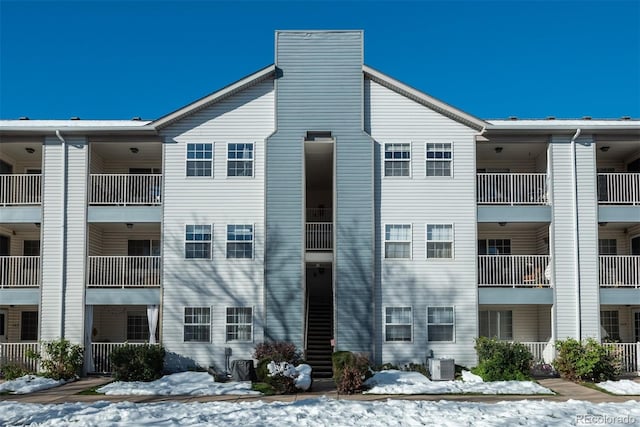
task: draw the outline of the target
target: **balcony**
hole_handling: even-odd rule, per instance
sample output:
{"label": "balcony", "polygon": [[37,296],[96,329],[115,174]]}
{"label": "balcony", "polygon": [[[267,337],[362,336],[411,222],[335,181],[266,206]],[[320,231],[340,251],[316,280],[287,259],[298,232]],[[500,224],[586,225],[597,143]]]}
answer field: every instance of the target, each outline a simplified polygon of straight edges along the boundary
{"label": "balcony", "polygon": [[598,173],[598,200],[599,204],[612,204],[635,205],[640,205],[640,173]]}
{"label": "balcony", "polygon": [[119,206],[138,205],[160,205],[162,202],[162,174],[90,174],[89,201],[89,205],[115,205]]}
{"label": "balcony", "polygon": [[478,286],[483,287],[550,287],[549,278],[549,255],[480,255],[478,258]]}
{"label": "balcony", "polygon": [[159,287],[161,282],[161,256],[88,256],[88,263],[87,287],[116,288],[138,288]]}
{"label": "balcony", "polygon": [[40,284],[40,256],[0,256],[0,288],[38,287]]}
{"label": "balcony", "polygon": [[41,174],[8,174],[4,175],[0,175],[0,206],[40,205],[41,203]]}
{"label": "balcony", "polygon": [[638,288],[640,285],[640,255],[599,255],[599,279],[600,287],[623,287]]}
{"label": "balcony", "polygon": [[548,204],[548,199],[546,191],[546,185],[547,175],[544,173],[477,173],[477,204],[502,205],[544,205]]}
{"label": "balcony", "polygon": [[333,247],[332,228],[333,224],[328,222],[306,222],[306,251],[331,251]]}

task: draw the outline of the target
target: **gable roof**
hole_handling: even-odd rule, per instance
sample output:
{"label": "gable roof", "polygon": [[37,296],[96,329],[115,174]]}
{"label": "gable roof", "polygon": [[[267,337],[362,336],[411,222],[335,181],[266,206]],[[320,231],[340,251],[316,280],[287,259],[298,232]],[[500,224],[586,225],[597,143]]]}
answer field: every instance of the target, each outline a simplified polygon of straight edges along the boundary
{"label": "gable roof", "polygon": [[363,71],[366,77],[417,102],[450,118],[474,129],[480,130],[487,127],[489,124],[481,119],[471,115],[448,104],[407,85],[366,65],[363,65]]}
{"label": "gable roof", "polygon": [[217,91],[212,93],[158,119],[150,123],[149,126],[158,129],[165,127],[178,120],[188,115],[192,114],[242,90],[254,85],[270,77],[275,76],[276,67],[272,64],[235,82],[228,85]]}

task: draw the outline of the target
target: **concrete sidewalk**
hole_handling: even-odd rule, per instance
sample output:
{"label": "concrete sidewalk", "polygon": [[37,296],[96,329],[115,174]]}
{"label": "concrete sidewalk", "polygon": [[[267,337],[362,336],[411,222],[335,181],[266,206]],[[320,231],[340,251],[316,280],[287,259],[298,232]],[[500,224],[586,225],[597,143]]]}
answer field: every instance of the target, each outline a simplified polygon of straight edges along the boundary
{"label": "concrete sidewalk", "polygon": [[[556,395],[421,395],[366,395],[361,394],[351,395],[338,394],[332,379],[322,379],[314,381],[312,391],[293,395],[262,396],[248,395],[196,396],[135,396],[79,395],[82,391],[103,385],[113,380],[109,377],[88,377],[62,386],[25,395],[8,395],[0,396],[0,401],[14,401],[24,403],[31,403],[52,404],[70,402],[80,402],[89,403],[99,401],[119,402],[124,401],[140,403],[183,402],[236,402],[260,400],[270,402],[291,402],[299,400],[322,397],[333,399],[376,401],[392,399],[437,401],[444,400],[492,403],[515,400],[543,400],[552,401],[583,400],[595,403],[608,402],[623,402],[631,400],[640,401],[640,396],[615,396],[561,379],[543,379],[538,381],[541,385],[554,391]],[[640,378],[633,379],[640,382]]]}

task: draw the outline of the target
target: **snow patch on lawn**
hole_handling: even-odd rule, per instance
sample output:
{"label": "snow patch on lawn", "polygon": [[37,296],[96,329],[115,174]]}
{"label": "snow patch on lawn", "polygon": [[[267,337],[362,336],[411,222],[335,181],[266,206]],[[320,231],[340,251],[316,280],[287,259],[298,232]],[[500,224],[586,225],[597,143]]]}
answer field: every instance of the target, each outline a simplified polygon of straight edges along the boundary
{"label": "snow patch on lawn", "polygon": [[149,382],[131,382],[117,381],[98,388],[97,392],[109,395],[197,395],[201,396],[206,395],[249,395],[247,394],[259,395],[259,392],[251,390],[251,382],[231,382],[223,383],[215,382],[212,376],[206,372],[184,372],[164,376],[157,380]]}
{"label": "snow patch on lawn", "polygon": [[59,386],[68,382],[64,380],[58,380],[32,375],[26,375],[19,378],[1,383],[0,386],[0,393],[9,392],[12,394],[26,394]]}
{"label": "snow patch on lawn", "polygon": [[51,426],[69,425],[150,426],[219,426],[244,427],[258,425],[267,427],[298,426],[367,426],[380,427],[416,425],[441,426],[445,427],[462,425],[478,427],[501,425],[506,426],[567,426],[576,425],[579,416],[588,416],[592,419],[610,419],[620,417],[617,423],[624,424],[622,417],[627,417],[626,425],[640,421],[640,405],[634,401],[619,403],[595,403],[580,401],[557,402],[520,400],[490,404],[473,402],[392,400],[370,402],[314,398],[292,402],[268,402],[260,401],[235,403],[223,402],[189,403],[168,402],[149,404],[138,404],[127,402],[68,403],[51,405],[21,403],[8,401],[0,402],[0,425],[28,425]]}
{"label": "snow patch on lawn", "polygon": [[611,393],[619,395],[640,395],[640,382],[637,382],[629,380],[620,380],[618,381],[608,381],[602,382],[597,384],[597,386]]}
{"label": "snow patch on lawn", "polygon": [[366,381],[365,385],[370,386],[370,390],[363,392],[369,394],[454,394],[467,393],[490,394],[555,394],[552,391],[532,381],[505,381],[485,382],[478,376],[471,373],[463,373],[463,381],[432,381],[420,373],[395,370],[385,370],[376,373]]}

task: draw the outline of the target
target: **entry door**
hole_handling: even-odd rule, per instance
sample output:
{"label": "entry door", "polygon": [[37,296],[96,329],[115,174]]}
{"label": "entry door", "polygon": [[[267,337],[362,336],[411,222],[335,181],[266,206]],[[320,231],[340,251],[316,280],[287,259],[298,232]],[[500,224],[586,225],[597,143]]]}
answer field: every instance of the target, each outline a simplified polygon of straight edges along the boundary
{"label": "entry door", "polygon": [[10,254],[10,240],[8,236],[6,236],[0,235],[0,256],[9,256]]}
{"label": "entry door", "polygon": [[0,310],[0,343],[3,342],[7,342],[7,311],[5,310]]}
{"label": "entry door", "polygon": [[640,255],[640,236],[636,236],[631,239],[631,255]]}

